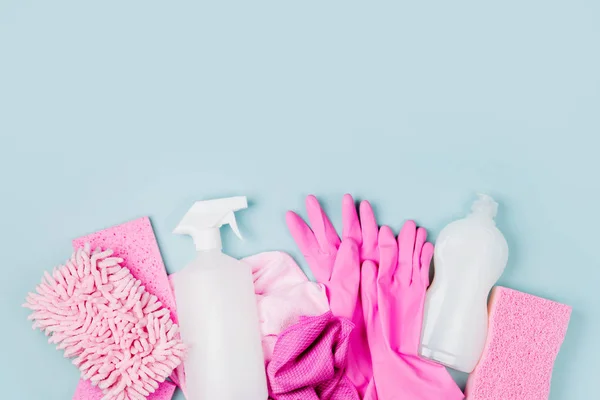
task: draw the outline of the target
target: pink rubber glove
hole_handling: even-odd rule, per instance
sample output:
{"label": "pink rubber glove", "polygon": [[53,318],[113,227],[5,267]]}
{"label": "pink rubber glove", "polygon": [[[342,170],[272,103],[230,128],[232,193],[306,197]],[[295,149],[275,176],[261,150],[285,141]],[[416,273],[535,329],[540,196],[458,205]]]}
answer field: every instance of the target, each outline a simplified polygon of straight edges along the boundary
{"label": "pink rubber glove", "polygon": [[425,242],[427,234],[424,228],[417,228],[413,221],[407,221],[403,227],[396,241],[390,228],[385,226],[381,228],[379,235],[380,267],[371,261],[363,262],[361,274],[361,289],[362,301],[374,370],[374,389],[371,385],[364,399],[395,400],[462,400],[464,395],[444,367],[420,357],[418,353],[426,288],[429,284],[429,268],[433,254],[433,244]]}
{"label": "pink rubber glove", "polygon": [[289,229],[300,250],[303,254],[317,281],[325,286],[332,313],[337,316],[349,318],[356,325],[350,337],[348,360],[346,374],[362,398],[373,376],[371,360],[359,292],[360,263],[367,260],[378,263],[379,253],[377,245],[378,227],[370,204],[364,200],[360,206],[360,221],[352,195],[345,194],[342,205],[343,241],[339,237],[334,227],[314,196],[307,196],[306,205],[310,228],[301,217],[291,211],[287,213],[286,218]]}

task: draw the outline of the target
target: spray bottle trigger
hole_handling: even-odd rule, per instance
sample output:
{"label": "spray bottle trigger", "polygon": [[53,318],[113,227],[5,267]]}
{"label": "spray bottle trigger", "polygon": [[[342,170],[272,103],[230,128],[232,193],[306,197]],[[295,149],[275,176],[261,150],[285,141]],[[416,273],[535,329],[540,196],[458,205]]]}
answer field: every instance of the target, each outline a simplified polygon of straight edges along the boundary
{"label": "spray bottle trigger", "polygon": [[230,211],[224,219],[223,224],[229,224],[231,228],[236,235],[239,239],[243,239],[236,221],[235,215],[233,211]]}

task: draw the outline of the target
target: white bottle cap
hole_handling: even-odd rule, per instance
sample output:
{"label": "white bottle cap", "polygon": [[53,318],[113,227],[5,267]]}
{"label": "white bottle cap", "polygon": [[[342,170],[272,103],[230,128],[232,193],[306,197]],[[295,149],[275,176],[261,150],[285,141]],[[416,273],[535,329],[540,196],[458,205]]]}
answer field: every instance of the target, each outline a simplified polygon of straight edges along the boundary
{"label": "white bottle cap", "polygon": [[484,194],[478,194],[478,198],[473,204],[471,208],[471,212],[470,216],[486,217],[492,220],[496,217],[498,209],[498,203],[494,201],[492,197],[488,195]]}

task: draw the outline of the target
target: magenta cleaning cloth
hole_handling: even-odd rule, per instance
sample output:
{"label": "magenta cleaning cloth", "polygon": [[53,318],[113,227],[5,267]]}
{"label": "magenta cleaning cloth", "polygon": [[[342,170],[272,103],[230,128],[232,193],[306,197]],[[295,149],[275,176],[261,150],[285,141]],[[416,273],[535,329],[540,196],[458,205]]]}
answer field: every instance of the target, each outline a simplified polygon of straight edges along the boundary
{"label": "magenta cleaning cloth", "polygon": [[349,320],[333,316],[330,311],[320,316],[314,317],[301,317],[297,323],[291,326],[281,333],[275,344],[271,360],[267,365],[267,373],[269,385],[270,398],[274,400],[358,400],[359,398],[355,388],[343,374],[347,361],[349,336],[354,326]]}
{"label": "magenta cleaning cloth", "polygon": [[34,321],[34,327],[44,331],[49,338],[49,342],[57,345],[57,349],[64,350],[64,356],[74,358],[73,363],[79,368],[84,379],[88,379],[104,393],[103,400],[123,400],[144,399],[156,390],[182,361],[185,348],[178,335],[178,326],[170,319],[170,311],[162,306],[157,297],[146,291],[139,280],[134,278],[129,270],[121,265],[123,259],[113,256],[113,251],[97,248],[92,251],[87,243],[83,248],[77,249],[66,263],[45,274],[35,293],[28,294],[26,306],[34,311],[29,318]]}
{"label": "magenta cleaning cloth", "polygon": [[[73,240],[73,248],[83,247],[84,243],[90,243],[92,248],[99,247],[112,249],[116,257],[123,258],[123,266],[127,267],[135,278],[141,281],[147,291],[155,295],[165,308],[170,309],[172,321],[177,322],[175,299],[170,286],[167,274],[149,218],[145,217],[115,226]],[[88,400],[99,399],[103,396],[101,390],[81,380],[72,400]],[[174,392],[174,386],[168,382],[163,382],[153,395],[152,400],[170,400]],[[179,375],[172,375],[171,379],[177,383]],[[182,367],[178,367],[178,374],[182,373]]]}

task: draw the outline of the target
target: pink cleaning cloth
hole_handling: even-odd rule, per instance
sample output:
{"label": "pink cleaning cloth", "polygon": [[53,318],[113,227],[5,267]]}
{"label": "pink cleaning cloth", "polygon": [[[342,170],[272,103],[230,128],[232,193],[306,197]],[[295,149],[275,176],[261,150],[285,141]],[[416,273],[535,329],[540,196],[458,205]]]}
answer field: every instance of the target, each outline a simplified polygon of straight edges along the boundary
{"label": "pink cleaning cloth", "polygon": [[[277,338],[281,332],[298,322],[302,316],[319,316],[329,311],[329,305],[326,295],[322,286],[309,280],[292,258],[287,253],[274,251],[261,253],[241,259],[251,267],[253,275],[265,363],[268,363],[271,359]],[[184,394],[186,394],[185,375],[182,371],[178,376],[180,386]]]}
{"label": "pink cleaning cloth", "polygon": [[[82,247],[86,243],[90,243],[92,248],[99,247],[112,249],[116,257],[124,258],[123,266],[129,269],[134,277],[142,282],[147,291],[155,295],[165,308],[170,310],[172,320],[177,323],[175,300],[169,282],[166,270],[150,221],[148,217],[144,217],[84,236],[73,240],[73,248]],[[72,400],[88,400],[103,395],[99,389],[81,380]],[[172,398],[171,384],[164,382],[159,385],[166,387],[154,393],[157,400],[168,400]],[[181,378],[182,370],[181,366],[171,378],[176,384]]]}
{"label": "pink cleaning cloth", "polygon": [[555,360],[565,337],[571,313],[571,307],[563,304],[500,286],[493,288],[489,304],[489,329],[485,348],[476,368],[469,376],[465,393],[469,400],[545,400],[549,399],[552,370]]}
{"label": "pink cleaning cloth", "polygon": [[359,400],[357,390],[343,373],[346,366],[349,340],[350,333],[354,326],[349,320],[333,316],[330,311],[320,316],[314,317],[301,317],[298,322],[282,332],[276,342],[271,361],[267,364],[267,373],[269,385],[270,398],[274,400]]}
{"label": "pink cleaning cloth", "polygon": [[64,350],[65,357],[75,357],[73,362],[81,371],[83,379],[88,379],[104,393],[103,400],[127,400],[144,399],[159,388],[159,383],[163,382],[182,361],[185,348],[178,335],[178,326],[170,319],[170,311],[162,306],[155,296],[147,292],[139,280],[135,279],[127,268],[121,266],[122,258],[112,257],[112,250],[90,249],[90,244],[78,249],[66,263],[45,274],[35,293],[29,293],[25,307],[34,310],[29,319],[34,321],[33,327],[45,331],[50,343],[57,344],[57,349]]}

